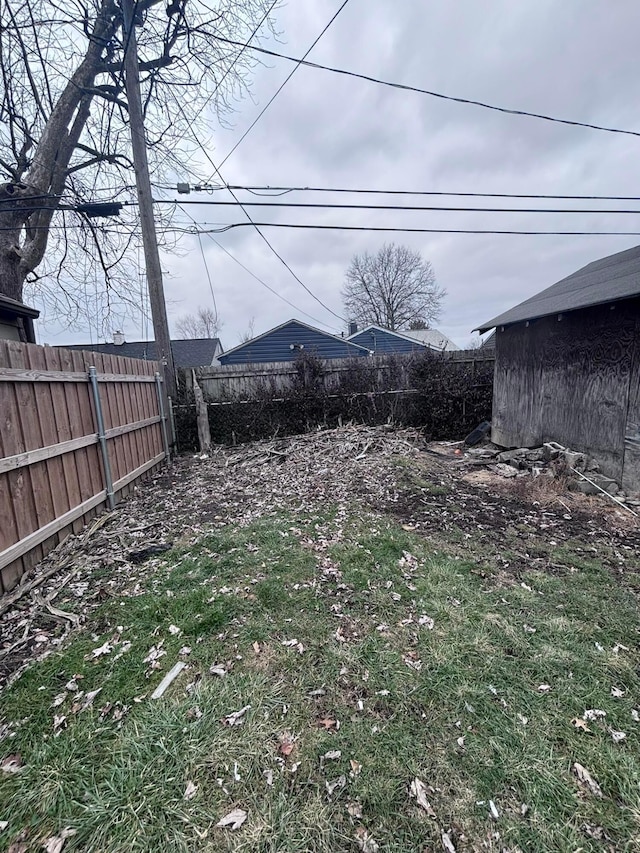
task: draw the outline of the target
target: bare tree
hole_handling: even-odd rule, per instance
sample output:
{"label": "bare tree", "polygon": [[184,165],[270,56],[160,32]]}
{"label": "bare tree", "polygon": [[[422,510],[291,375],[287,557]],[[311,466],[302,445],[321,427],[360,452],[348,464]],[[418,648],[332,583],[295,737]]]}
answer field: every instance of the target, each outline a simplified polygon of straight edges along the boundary
{"label": "bare tree", "polygon": [[429,327],[423,318],[417,318],[408,323],[407,330],[427,330]]}
{"label": "bare tree", "polygon": [[[96,220],[82,202],[129,200],[133,183],[127,104],[123,96],[123,58],[127,47],[120,4],[115,0],[26,0],[7,2],[0,3],[0,293],[21,300],[25,283],[37,284],[42,300],[79,307],[89,268],[96,266],[106,286],[107,302],[118,296],[139,304],[138,294],[130,295],[133,263],[130,248],[138,243],[136,206],[126,207],[120,220]],[[218,39],[245,40],[259,37],[260,26],[271,27],[272,0],[187,0],[135,0],[142,91],[152,179],[159,184],[197,176],[189,167],[199,146],[208,146],[208,109],[213,108],[223,120],[234,98],[242,94],[253,62],[250,53]],[[164,235],[165,245],[172,246],[170,236]]]}
{"label": "bare tree", "polygon": [[178,333],[184,338],[194,339],[197,338],[213,338],[217,336],[222,325],[215,311],[210,308],[200,306],[195,314],[185,314],[176,321],[175,326]]}
{"label": "bare tree", "polygon": [[245,343],[252,339],[254,336],[255,321],[255,317],[251,317],[248,323],[247,328],[240,336],[240,344]]}
{"label": "bare tree", "polygon": [[422,258],[420,254],[404,246],[389,244],[384,246],[374,255],[367,253],[354,256],[346,274],[346,280],[342,293],[346,312],[350,318],[362,324],[374,324],[393,330],[399,329],[418,319],[427,326],[437,320],[441,313],[441,304],[446,292],[437,285],[431,263]]}

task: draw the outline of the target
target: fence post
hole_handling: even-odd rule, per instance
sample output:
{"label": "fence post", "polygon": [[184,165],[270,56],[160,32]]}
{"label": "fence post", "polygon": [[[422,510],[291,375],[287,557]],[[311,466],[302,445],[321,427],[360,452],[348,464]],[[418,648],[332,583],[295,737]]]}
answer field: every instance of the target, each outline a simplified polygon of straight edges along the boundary
{"label": "fence post", "polygon": [[97,373],[95,366],[89,366],[89,377],[92,389],[95,410],[97,420],[98,434],[102,457],[105,477],[105,482],[108,505],[111,510],[115,508],[115,499],[112,475],[105,432],[103,414],[102,410],[98,384]]}
{"label": "fence post", "polygon": [[163,441],[164,445],[166,461],[168,465],[170,461],[170,455],[167,428],[167,420],[164,408],[164,404],[162,382],[162,378],[159,372],[155,372],[155,378],[156,388],[162,429]]}

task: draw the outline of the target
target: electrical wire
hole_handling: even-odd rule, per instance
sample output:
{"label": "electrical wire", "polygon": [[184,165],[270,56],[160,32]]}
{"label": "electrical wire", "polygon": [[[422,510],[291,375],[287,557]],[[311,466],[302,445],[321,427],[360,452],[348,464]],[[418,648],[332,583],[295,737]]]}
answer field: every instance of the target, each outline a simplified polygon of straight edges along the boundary
{"label": "electrical wire", "polygon": [[[252,130],[266,112],[285,86],[300,67],[300,63],[298,63],[286,78],[258,115],[224,158],[220,164],[219,168],[222,168],[227,161]],[[301,62],[307,57],[325,34],[346,6],[349,0],[343,0],[341,5],[304,54],[302,58]],[[245,47],[249,47],[248,42]]]}
{"label": "electrical wire", "polygon": [[[345,318],[339,315],[330,308],[318,297],[313,292],[298,276],[284,259],[277,251],[265,235],[255,226],[256,231],[272,252],[307,293],[326,310],[342,322],[347,322]],[[219,169],[204,146],[200,142],[196,135],[192,132],[192,137],[207,159],[213,167],[221,182],[226,185]],[[248,224],[253,224],[252,218],[233,191],[229,189],[229,192],[248,220]],[[188,120],[180,102],[173,95],[175,103],[185,119]]]}
{"label": "electrical wire", "polygon": [[[258,276],[240,261],[208,232],[199,230],[198,235],[203,234],[207,236],[226,254],[237,264],[258,282],[273,294],[293,308],[297,312],[307,317],[317,323],[327,328],[331,327],[301,309],[281,294]],[[183,210],[183,213],[191,219],[197,227],[198,223],[188,212]],[[186,233],[192,233],[191,231]]]}
{"label": "electrical wire", "polygon": [[201,235],[198,233],[197,235],[200,249],[208,281],[213,303],[214,311],[216,319],[218,318],[218,311],[212,280],[209,269],[204,250],[202,243]]}
{"label": "electrical wire", "polygon": [[504,235],[592,236],[640,236],[640,231],[548,231],[524,230],[464,229],[430,228],[368,226],[329,225],[325,224],[307,224],[272,222],[250,222],[232,223],[210,231],[203,231],[199,233],[224,233],[235,228],[239,228],[251,225],[255,227],[270,227],[290,229],[301,229],[342,231],[424,233],[453,234]]}
{"label": "electrical wire", "polygon": [[[459,212],[471,213],[475,212],[496,213],[554,213],[569,214],[573,213],[584,214],[640,214],[640,209],[605,209],[585,208],[577,209],[555,208],[521,208],[475,207],[431,206],[386,205],[290,202],[265,202],[243,201],[242,204],[247,207],[292,208],[331,209],[371,210]],[[167,204],[181,204],[211,206],[236,206],[235,202],[228,201],[198,200],[179,202],[175,200],[154,200],[154,203]]]}
{"label": "electrical wire", "polygon": [[[493,193],[407,190],[369,189],[358,189],[301,186],[295,187],[230,185],[226,187],[212,187],[211,190],[232,189],[237,191],[242,190],[258,194],[258,190],[276,193],[280,196],[293,192],[339,193],[354,194],[402,195],[498,198],[506,198],[591,201],[595,200],[612,201],[640,201],[640,197],[607,195],[567,195],[545,194]],[[163,189],[176,189],[172,185]]]}
{"label": "electrical wire", "polygon": [[[561,118],[524,110],[508,108],[472,99],[448,95],[442,93],[413,86],[384,80],[368,75],[305,60],[255,46],[250,46],[249,49],[272,57],[282,59],[312,68],[362,80],[391,88],[425,95],[435,98],[467,105],[471,105],[502,113],[528,117],[550,122],[579,127],[616,134],[621,134],[640,137],[640,131],[636,131],[611,127]],[[220,41],[238,45],[236,41],[211,33],[212,37]]]}

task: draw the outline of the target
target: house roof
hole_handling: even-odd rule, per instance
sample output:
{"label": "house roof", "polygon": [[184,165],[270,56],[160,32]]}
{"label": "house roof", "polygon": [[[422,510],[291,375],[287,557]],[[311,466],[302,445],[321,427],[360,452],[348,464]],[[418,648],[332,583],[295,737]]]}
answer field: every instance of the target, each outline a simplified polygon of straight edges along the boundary
{"label": "house roof", "polygon": [[6,296],[0,293],[0,310],[8,311],[15,314],[22,316],[30,317],[34,319],[39,317],[40,313],[37,309],[30,307],[19,301]]}
{"label": "house roof", "polygon": [[[199,339],[171,340],[174,363],[176,367],[187,368],[193,368],[210,365],[221,349],[219,338],[201,338]],[[109,343],[89,344],[65,345],[64,349],[84,350],[145,360],[156,360],[156,346],[155,341],[137,341],[120,344]]]}
{"label": "house roof", "polygon": [[247,341],[245,341],[233,348],[222,353],[225,357],[250,346],[279,330],[284,328],[293,323],[338,342],[358,350],[362,350],[368,354],[369,350],[349,341],[349,338],[342,338],[314,327],[295,318],[291,318],[285,322],[264,332]]}
{"label": "house roof", "polygon": [[406,337],[420,342],[433,349],[450,351],[453,350],[459,350],[459,348],[452,340],[436,329],[424,329],[420,330],[404,330],[400,333]]}
{"label": "house roof", "polygon": [[412,336],[409,336],[409,333],[404,331],[395,331],[373,324],[371,324],[348,336],[346,339],[350,341],[360,336],[364,333],[371,331],[376,332],[382,332],[388,335],[395,336],[413,344],[418,344],[425,345],[425,344]]}
{"label": "house roof", "polygon": [[491,328],[611,302],[640,295],[640,245],[592,262],[581,269],[478,327],[478,331],[484,332]]}

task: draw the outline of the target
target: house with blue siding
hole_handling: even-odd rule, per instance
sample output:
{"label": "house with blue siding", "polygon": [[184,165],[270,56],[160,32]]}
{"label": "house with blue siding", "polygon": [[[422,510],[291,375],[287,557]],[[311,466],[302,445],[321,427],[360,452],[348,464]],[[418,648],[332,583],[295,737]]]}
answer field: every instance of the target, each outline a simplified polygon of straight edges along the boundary
{"label": "house with blue siding", "polygon": [[301,352],[323,359],[331,359],[361,357],[368,357],[370,353],[367,348],[345,338],[339,337],[312,327],[296,319],[292,319],[220,355],[219,359],[220,365],[234,365],[294,361]]}
{"label": "house with blue siding", "polygon": [[456,345],[440,333],[435,330],[401,331],[392,331],[376,325],[371,325],[361,331],[357,331],[349,336],[348,340],[366,348],[376,354],[386,354],[393,353],[402,354],[422,352],[428,350],[459,349]]}

